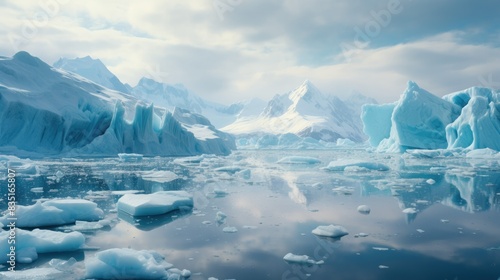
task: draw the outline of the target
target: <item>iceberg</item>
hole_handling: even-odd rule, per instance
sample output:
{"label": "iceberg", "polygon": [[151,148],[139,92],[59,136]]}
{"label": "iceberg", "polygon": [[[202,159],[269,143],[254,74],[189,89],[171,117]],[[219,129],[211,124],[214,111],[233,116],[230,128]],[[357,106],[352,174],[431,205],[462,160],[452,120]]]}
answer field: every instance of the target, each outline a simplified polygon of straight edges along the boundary
{"label": "iceberg", "polygon": [[132,216],[145,216],[165,214],[175,210],[179,210],[184,207],[189,208],[193,208],[193,196],[184,191],[161,191],[150,194],[126,194],[119,199],[117,203],[117,209],[126,213]]}
{"label": "iceberg", "polygon": [[353,159],[339,159],[341,160],[331,161],[327,167],[321,168],[327,171],[362,171],[366,170],[387,171],[391,169],[386,165],[381,163],[365,161],[361,160]]}
{"label": "iceberg", "polygon": [[479,149],[488,148],[500,151],[500,91],[496,91],[487,88],[473,87],[461,92],[453,93],[445,96],[442,98],[462,108],[460,116],[446,127],[446,132],[448,148],[460,148]]}
{"label": "iceberg", "polygon": [[348,231],[342,226],[338,225],[329,225],[327,226],[319,226],[313,230],[312,229],[312,233],[319,236],[336,238],[340,238],[346,235],[348,235]]}
{"label": "iceberg", "polygon": [[[78,220],[83,221],[96,221],[102,219],[104,215],[103,211],[97,207],[97,203],[82,199],[56,199],[43,202],[37,200],[36,204],[27,206],[18,205],[15,213],[17,218],[16,223],[17,226],[23,228],[29,228],[64,225],[74,223]],[[0,223],[7,224],[10,217],[10,213],[8,213],[1,217],[0,218]]]}
{"label": "iceberg", "polygon": [[146,156],[160,156],[197,155],[205,153],[227,155],[235,148],[234,139],[229,135],[218,130],[203,116],[190,113],[186,110],[174,108],[173,112],[143,103],[130,94],[109,89],[85,79],[78,75],[51,67],[39,59],[26,52],[19,52],[13,58],[0,59],[0,152],[25,157],[62,156],[115,156],[122,153],[134,153]]}
{"label": "iceberg", "polygon": [[160,254],[154,251],[148,251],[144,250],[140,251],[126,248],[115,248],[96,253],[94,257],[85,261],[86,271],[86,279],[90,278],[105,279],[165,279],[169,276],[167,270],[173,266],[172,264],[166,262]]}
{"label": "iceberg", "polygon": [[[23,230],[18,228],[16,231],[16,251],[18,253],[17,257],[26,260],[27,263],[30,258],[32,262],[37,258],[37,254],[44,253],[50,253],[74,251],[80,249],[85,243],[85,238],[83,234],[78,232],[65,233],[56,231],[35,229],[31,231]],[[4,263],[8,261],[10,246],[7,241],[10,231],[4,231],[0,233],[0,262]],[[20,253],[24,251],[24,255]]]}
{"label": "iceberg", "polygon": [[474,87],[446,95],[440,98],[419,87],[416,83],[410,81],[407,88],[399,100],[395,104],[373,105],[367,105],[363,106],[361,115],[364,127],[364,131],[369,137],[369,143],[381,152],[404,152],[411,149],[424,149],[428,150],[445,149],[480,149],[489,148],[495,150],[500,150],[500,102],[500,91],[486,88]]}

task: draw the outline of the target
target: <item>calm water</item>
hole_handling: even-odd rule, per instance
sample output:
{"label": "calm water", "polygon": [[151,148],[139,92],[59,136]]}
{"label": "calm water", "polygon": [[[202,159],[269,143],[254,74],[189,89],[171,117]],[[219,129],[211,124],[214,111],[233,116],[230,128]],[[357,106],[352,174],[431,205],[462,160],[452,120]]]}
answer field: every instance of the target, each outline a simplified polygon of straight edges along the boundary
{"label": "calm water", "polygon": [[[137,163],[123,163],[116,159],[38,161],[39,175],[18,175],[17,197],[19,204],[28,205],[41,198],[68,197],[86,198],[95,201],[114,222],[110,228],[86,233],[88,246],[102,249],[127,247],[139,250],[155,250],[164,255],[175,267],[189,269],[193,274],[192,279],[283,279],[498,279],[500,275],[500,160],[475,160],[460,158],[422,159],[410,159],[395,155],[375,154],[360,150],[330,150],[326,151],[239,151],[228,157],[208,157],[199,162],[182,162],[173,158],[149,158]],[[194,195],[195,209],[164,216],[139,220],[114,211],[119,195],[113,195],[108,191],[123,190],[138,190],[149,193],[161,190],[181,190],[186,190]],[[356,158],[388,164],[391,171],[329,172],[320,169],[333,160]],[[95,254],[96,249],[69,253],[43,255],[34,263],[22,268],[47,267],[51,258],[75,258],[81,262]],[[320,238],[310,233],[316,226],[333,224],[343,225],[350,233],[339,240]],[[326,263],[318,266],[304,266],[289,264],[282,257],[289,252],[300,255],[304,254]],[[288,155],[312,156],[320,159],[323,163],[311,165],[282,165],[275,162]],[[142,178],[140,171],[171,170],[181,177],[168,183]],[[228,216],[224,225],[216,224],[215,217],[219,210]],[[355,210],[364,203],[372,209],[370,215],[362,215]],[[226,233],[221,230],[227,226],[234,226],[239,230],[235,233]],[[418,209],[417,214],[406,214],[401,211],[410,207]],[[225,172],[216,169],[225,166],[237,167]],[[6,209],[6,200],[0,202],[0,209]],[[53,176],[60,170],[63,175],[59,179]],[[367,233],[368,237],[357,237],[357,233]],[[2,198],[6,190],[2,188]]]}

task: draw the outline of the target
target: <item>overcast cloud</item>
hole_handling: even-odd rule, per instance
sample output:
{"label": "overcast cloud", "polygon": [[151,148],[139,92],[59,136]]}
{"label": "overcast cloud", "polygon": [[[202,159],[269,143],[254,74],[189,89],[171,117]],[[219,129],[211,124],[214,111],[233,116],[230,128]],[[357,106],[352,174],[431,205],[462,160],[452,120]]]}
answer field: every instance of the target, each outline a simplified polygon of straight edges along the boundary
{"label": "overcast cloud", "polygon": [[344,97],[357,90],[382,102],[395,101],[405,88],[407,80],[413,80],[431,92],[441,95],[476,85],[500,87],[500,23],[497,1],[444,0],[440,1],[383,0],[371,1],[285,0],[281,1],[247,0],[102,1],[34,0],[30,1],[3,1],[0,5],[1,20],[0,31],[1,36],[0,55],[11,56],[20,50],[25,50],[51,64],[61,57],[75,58],[88,55],[102,60],[121,80],[134,86],[141,77],[145,76],[169,83],[181,83],[203,98],[226,103],[257,97],[268,99],[278,93],[284,93],[298,86],[304,79],[309,79],[323,92]]}

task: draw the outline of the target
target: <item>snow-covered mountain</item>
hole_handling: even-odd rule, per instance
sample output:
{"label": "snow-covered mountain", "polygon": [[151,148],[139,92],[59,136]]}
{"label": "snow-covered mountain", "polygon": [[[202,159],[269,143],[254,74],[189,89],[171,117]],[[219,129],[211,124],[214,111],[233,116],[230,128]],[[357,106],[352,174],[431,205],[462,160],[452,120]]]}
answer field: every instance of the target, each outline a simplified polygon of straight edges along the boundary
{"label": "snow-covered mountain", "polygon": [[304,137],[311,137],[320,140],[331,142],[335,141],[340,138],[346,138],[358,142],[363,141],[365,137],[362,131],[362,124],[359,115],[361,104],[358,103],[364,101],[368,102],[367,98],[361,98],[357,97],[358,101],[355,103],[349,104],[334,96],[324,96],[310,81],[306,80],[302,85],[287,94],[277,95],[270,101],[260,114],[247,116],[245,115],[240,116],[235,122],[221,129],[222,130],[237,135],[268,134],[281,134],[292,133]]}
{"label": "snow-covered mountain", "polygon": [[125,85],[112,73],[108,69],[99,59],[94,59],[89,56],[85,56],[87,57],[73,59],[61,58],[56,62],[54,63],[53,67],[75,73],[95,83],[114,90],[126,93],[130,93],[129,88]]}
{"label": "snow-covered mountain", "polygon": [[108,89],[70,72],[53,68],[42,61],[26,52],[19,52],[12,58],[0,57],[0,153],[23,155],[115,155],[119,153],[139,153],[147,155],[190,155],[206,153],[219,154],[228,154],[235,146],[231,136],[215,129],[207,119],[200,115],[184,110],[174,110],[173,114],[161,108],[155,108],[140,101],[133,95]]}

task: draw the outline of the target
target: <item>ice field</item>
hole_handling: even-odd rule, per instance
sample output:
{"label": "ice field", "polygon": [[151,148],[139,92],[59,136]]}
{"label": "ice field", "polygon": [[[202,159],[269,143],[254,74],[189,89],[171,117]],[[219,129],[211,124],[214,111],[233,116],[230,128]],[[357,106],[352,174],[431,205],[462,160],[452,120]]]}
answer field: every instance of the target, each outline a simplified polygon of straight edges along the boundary
{"label": "ice field", "polygon": [[[16,238],[22,246],[18,248],[16,274],[7,272],[7,265],[1,266],[0,279],[87,279],[97,278],[176,279],[302,279],[496,279],[500,276],[500,229],[497,224],[500,217],[500,154],[491,150],[410,150],[402,154],[375,153],[364,149],[332,149],[303,151],[257,150],[239,150],[228,156],[205,155],[179,158],[127,156],[93,159],[68,158],[49,160],[21,160],[14,157],[2,157],[0,167],[2,176],[7,175],[6,166],[16,169],[18,213],[22,213]],[[2,264],[6,262],[8,227],[0,233],[0,249]],[[0,200],[0,209],[7,210],[7,199]],[[1,198],[6,198],[6,189],[2,188]],[[7,220],[3,217],[0,222],[7,226]]]}

